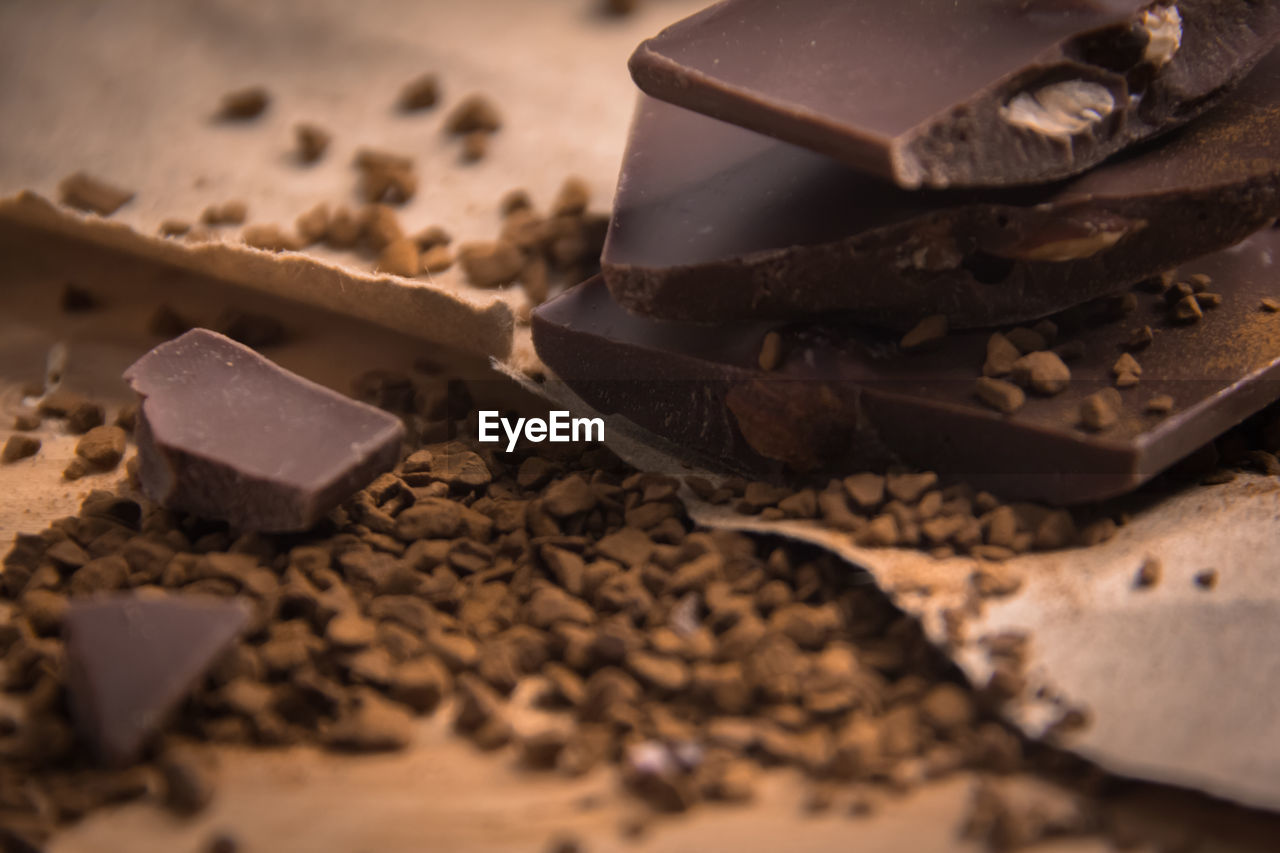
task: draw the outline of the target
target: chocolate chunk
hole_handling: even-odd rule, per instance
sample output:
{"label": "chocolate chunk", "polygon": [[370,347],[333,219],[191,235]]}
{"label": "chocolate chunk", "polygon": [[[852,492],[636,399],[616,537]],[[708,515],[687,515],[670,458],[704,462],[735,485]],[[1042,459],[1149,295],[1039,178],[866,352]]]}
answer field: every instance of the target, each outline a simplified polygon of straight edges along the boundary
{"label": "chocolate chunk", "polygon": [[[601,266],[614,296],[629,310],[660,318],[709,322],[748,317],[778,320],[849,310],[864,323],[908,330],[924,314],[945,313],[952,329],[1020,322],[1118,291],[1159,271],[1236,243],[1280,213],[1280,116],[1270,107],[1280,95],[1280,51],[1264,61],[1221,106],[1174,134],[1068,181],[1035,187],[984,191],[904,191],[802,149],[650,99],[642,99],[633,125]],[[859,8],[865,4],[840,4],[839,10]]]}
{"label": "chocolate chunk", "polygon": [[247,610],[237,603],[172,597],[148,598],[126,595],[71,603],[64,616],[69,696],[77,726],[103,759],[112,763],[128,763],[137,756],[149,737],[247,623]]}
{"label": "chocolate chunk", "polygon": [[1206,3],[1155,5],[1146,0],[1101,4],[936,3],[914,0],[903,3],[728,0],[687,18],[640,45],[629,62],[639,88],[656,97],[818,151],[905,187],[994,186],[1045,182],[1077,174],[1139,140],[1168,131],[1211,106],[1273,46],[1280,31],[1280,11],[1269,4]]}
{"label": "chocolate chunk", "polygon": [[1071,384],[1055,396],[1030,398],[1010,416],[994,412],[973,394],[973,368],[987,354],[990,334],[952,332],[933,349],[897,354],[895,336],[834,320],[789,329],[788,353],[772,372],[759,369],[759,343],[775,323],[682,324],[641,318],[618,306],[598,277],[541,306],[533,314],[534,342],[543,361],[598,412],[622,415],[709,464],[770,476],[786,468],[830,474],[874,469],[899,459],[946,476],[959,476],[1004,495],[1070,503],[1125,493],[1273,400],[1280,391],[1280,347],[1270,327],[1274,317],[1256,310],[1262,294],[1274,290],[1275,270],[1269,259],[1280,253],[1280,230],[1264,229],[1237,247],[1190,264],[1181,272],[1206,272],[1227,297],[1210,322],[1165,328],[1142,354],[1142,383],[1152,396],[1167,395],[1175,401],[1174,413],[1159,419],[1142,414],[1140,399],[1109,405],[1117,420],[1102,433],[1081,430],[1080,404],[1097,389],[1111,384],[1111,366],[1130,334],[1121,322],[1094,322],[1060,334],[1061,344],[1079,342],[1083,356],[1071,365]]}
{"label": "chocolate chunk", "polygon": [[147,496],[168,507],[227,521],[244,530],[281,531],[307,529],[348,496],[395,463],[404,429],[399,419],[288,372],[234,341],[208,330],[197,329],[155,348],[126,370],[125,378],[142,398],[135,435],[138,448],[138,477]]}
{"label": "chocolate chunk", "polygon": [[133,198],[134,192],[120,188],[82,172],[77,172],[60,181],[58,188],[60,199],[66,205],[103,216],[109,216]]}

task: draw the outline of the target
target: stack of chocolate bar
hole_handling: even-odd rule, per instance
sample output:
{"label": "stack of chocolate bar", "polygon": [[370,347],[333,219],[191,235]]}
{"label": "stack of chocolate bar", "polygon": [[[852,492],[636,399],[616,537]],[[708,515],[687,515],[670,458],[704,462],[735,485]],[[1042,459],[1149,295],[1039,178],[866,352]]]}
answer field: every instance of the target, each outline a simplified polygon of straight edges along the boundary
{"label": "stack of chocolate bar", "polygon": [[674,25],[640,46],[629,63],[641,95],[623,165],[600,276],[543,305],[534,315],[534,340],[541,359],[585,401],[602,412],[619,415],[724,468],[763,477],[804,471],[830,475],[894,465],[920,466],[1013,496],[1071,504],[1128,491],[1280,396],[1280,129],[1280,3],[1233,0],[897,0],[726,0]]}

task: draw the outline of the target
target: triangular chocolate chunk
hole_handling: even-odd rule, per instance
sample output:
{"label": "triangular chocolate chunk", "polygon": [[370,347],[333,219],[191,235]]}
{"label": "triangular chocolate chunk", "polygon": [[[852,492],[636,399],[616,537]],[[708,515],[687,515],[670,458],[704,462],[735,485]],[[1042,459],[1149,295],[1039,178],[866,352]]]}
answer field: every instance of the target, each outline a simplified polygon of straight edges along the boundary
{"label": "triangular chocolate chunk", "polygon": [[195,685],[218,655],[233,641],[247,621],[247,609],[238,602],[174,597],[148,598],[126,595],[75,602],[69,607],[65,620],[69,696],[78,729],[106,762],[122,764],[133,760],[167,715]]}

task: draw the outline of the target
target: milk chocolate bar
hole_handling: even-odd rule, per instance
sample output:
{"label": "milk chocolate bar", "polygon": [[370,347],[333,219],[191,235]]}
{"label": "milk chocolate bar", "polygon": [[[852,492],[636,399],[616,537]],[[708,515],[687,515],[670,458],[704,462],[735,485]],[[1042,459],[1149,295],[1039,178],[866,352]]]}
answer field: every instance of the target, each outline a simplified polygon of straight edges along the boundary
{"label": "milk chocolate bar", "polygon": [[242,530],[281,532],[305,529],[396,462],[405,428],[397,417],[290,373],[228,337],[197,328],[152,350],[127,369],[125,378],[142,399],[134,436],[138,447],[138,476],[148,497],[168,507],[227,522]]}
{"label": "milk chocolate bar", "polygon": [[793,318],[850,310],[861,323],[907,329],[926,314],[945,313],[953,328],[1025,321],[1128,286],[1137,280],[1238,242],[1280,211],[1280,51],[1264,60],[1229,99],[1190,125],[1074,179],[1043,187],[996,190],[906,191],[809,151],[648,98],[640,101],[624,163],[601,268],[617,300],[632,311],[660,318],[705,321],[750,317]]}
{"label": "milk chocolate bar", "polygon": [[1215,102],[1271,48],[1280,34],[1280,4],[1239,0],[966,0],[962,2],[853,0],[724,0],[672,26],[639,46],[629,64],[639,88],[663,100],[813,149],[905,187],[999,186],[1045,182],[1080,173],[1137,141],[1162,133],[1194,117]]}
{"label": "milk chocolate bar", "polygon": [[[762,321],[706,325],[665,322],[634,316],[616,303],[598,276],[539,308],[533,315],[534,341],[540,358],[587,403],[605,414],[617,414],[720,467],[767,477],[789,469],[829,476],[904,462],[966,480],[1004,495],[1068,504],[1114,496],[1132,489],[1280,396],[1280,315],[1271,311],[1280,292],[1280,230],[1267,228],[1240,245],[1184,266],[1163,294],[1142,290],[1058,315],[1057,323],[1013,330],[997,339],[988,331],[957,332],[904,352],[896,335],[835,322],[785,325]],[[991,367],[1004,347],[1013,363],[1009,380]],[[1069,377],[1041,370],[1040,360],[1060,371],[1069,363]],[[1008,381],[1026,368],[1026,391]],[[1019,367],[1020,353],[1043,353]],[[1053,357],[1043,348],[1057,335]]]}

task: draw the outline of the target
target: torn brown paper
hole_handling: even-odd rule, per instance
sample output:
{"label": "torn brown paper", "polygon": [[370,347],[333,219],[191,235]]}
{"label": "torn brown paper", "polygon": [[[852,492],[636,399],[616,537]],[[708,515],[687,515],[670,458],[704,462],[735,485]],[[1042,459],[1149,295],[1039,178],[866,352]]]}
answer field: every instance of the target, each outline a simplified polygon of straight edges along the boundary
{"label": "torn brown paper", "polygon": [[[849,536],[803,520],[767,521],[699,501],[686,486],[680,492],[694,521],[707,526],[778,535],[824,547],[868,572],[898,606],[920,619],[930,639],[950,654],[975,685],[985,685],[993,668],[981,640],[1008,631],[1028,637],[1027,690],[1006,708],[1006,716],[1030,737],[1042,738],[1070,712],[1084,712],[1085,725],[1053,739],[1111,772],[1199,789],[1255,807],[1280,810],[1280,502],[1280,483],[1273,477],[1242,475],[1226,485],[1190,487],[1141,509],[1111,540],[1091,547],[1022,555],[996,564],[966,556],[938,559],[915,549],[858,547]],[[636,468],[673,475],[711,475],[682,461],[675,449],[621,417],[605,416],[606,442]],[[533,381],[509,363],[501,368],[529,389],[580,415],[600,416],[558,380]],[[1021,582],[1011,596],[978,601],[969,578],[981,567]],[[1151,589],[1135,586],[1137,570],[1149,556],[1161,560],[1163,579]],[[962,621],[961,642],[954,644],[945,613],[977,609]],[[1211,590],[1196,584],[1195,575],[1207,569],[1217,569],[1217,585]]]}

